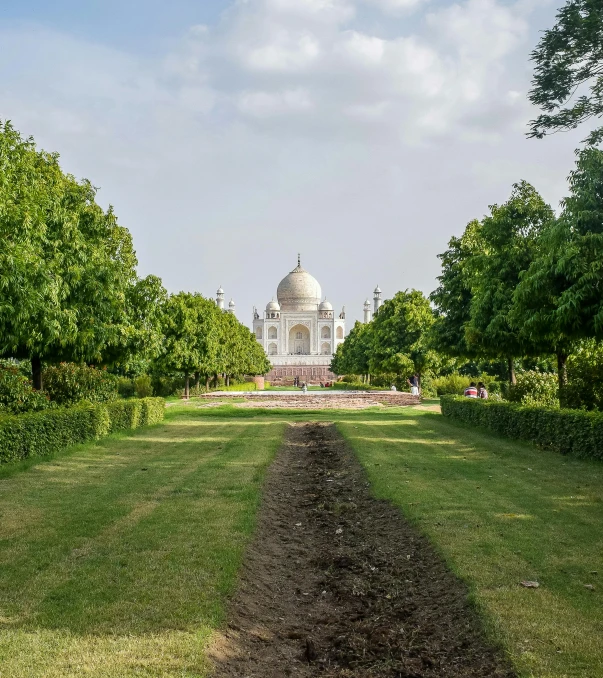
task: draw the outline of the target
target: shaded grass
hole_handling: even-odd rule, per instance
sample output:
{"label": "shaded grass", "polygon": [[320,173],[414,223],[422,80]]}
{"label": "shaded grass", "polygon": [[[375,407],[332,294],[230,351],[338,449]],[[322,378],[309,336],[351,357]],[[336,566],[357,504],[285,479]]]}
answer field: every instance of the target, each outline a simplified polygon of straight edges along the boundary
{"label": "shaded grass", "polygon": [[223,619],[225,601],[232,590],[245,545],[253,529],[263,473],[281,442],[284,424],[277,422],[246,422],[174,419],[167,423],[76,448],[54,459],[14,468],[0,477],[0,676],[205,676],[207,671],[203,650],[212,631]]}

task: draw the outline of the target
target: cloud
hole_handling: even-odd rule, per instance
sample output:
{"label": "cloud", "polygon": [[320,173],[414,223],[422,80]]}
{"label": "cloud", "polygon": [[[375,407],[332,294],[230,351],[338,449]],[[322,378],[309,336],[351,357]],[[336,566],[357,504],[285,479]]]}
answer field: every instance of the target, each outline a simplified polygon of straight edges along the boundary
{"label": "cloud", "polygon": [[383,11],[389,14],[396,15],[405,14],[416,9],[420,6],[430,1],[428,0],[364,0],[365,3],[376,6]]}

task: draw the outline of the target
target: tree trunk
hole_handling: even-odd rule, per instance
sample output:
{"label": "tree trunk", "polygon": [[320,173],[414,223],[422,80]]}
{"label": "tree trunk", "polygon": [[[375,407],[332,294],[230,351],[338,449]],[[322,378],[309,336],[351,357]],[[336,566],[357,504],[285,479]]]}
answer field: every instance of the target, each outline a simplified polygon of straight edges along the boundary
{"label": "tree trunk", "polygon": [[195,388],[198,389],[199,389],[200,383],[200,371],[199,373],[198,371],[194,373],[195,383]]}
{"label": "tree trunk", "polygon": [[40,391],[43,390],[42,369],[42,365],[40,357],[36,355],[31,357],[32,373],[32,378],[33,386],[35,389]]}
{"label": "tree trunk", "polygon": [[206,375],[205,384],[206,386],[206,390],[209,391],[210,387],[210,379],[209,375]]}
{"label": "tree trunk", "polygon": [[230,386],[230,375],[226,375],[225,380],[225,386]]}
{"label": "tree trunk", "polygon": [[512,357],[509,357],[507,360],[508,364],[508,368],[509,380],[510,385],[515,386],[517,382],[516,381],[516,376],[514,366],[514,361]]}
{"label": "tree trunk", "polygon": [[187,371],[185,374],[185,388],[184,395],[185,399],[189,399],[189,375]]}
{"label": "tree trunk", "polygon": [[214,373],[213,380],[213,384],[214,388],[217,388],[218,384],[218,374],[216,373]]}
{"label": "tree trunk", "polygon": [[560,406],[564,408],[565,402],[565,389],[567,385],[567,354],[558,351],[557,356],[557,364],[558,378],[559,396]]}

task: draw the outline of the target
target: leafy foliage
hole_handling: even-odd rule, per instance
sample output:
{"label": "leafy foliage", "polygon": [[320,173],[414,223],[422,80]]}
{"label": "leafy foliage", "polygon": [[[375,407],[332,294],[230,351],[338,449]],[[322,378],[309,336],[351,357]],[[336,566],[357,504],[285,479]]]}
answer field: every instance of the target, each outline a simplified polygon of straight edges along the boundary
{"label": "leafy foliage", "polygon": [[545,373],[534,370],[528,370],[517,374],[517,382],[509,388],[505,394],[509,401],[531,406],[558,407],[559,405],[557,376],[552,373]]}
{"label": "leafy foliage", "polygon": [[453,237],[448,244],[448,250],[438,256],[442,263],[442,273],[438,278],[439,286],[429,297],[436,307],[436,319],[431,332],[431,340],[438,351],[450,356],[472,357],[476,351],[466,343],[466,328],[471,318],[470,314],[472,297],[471,284],[471,270],[468,265],[472,258],[480,253],[482,246],[480,237],[481,223],[476,219],[468,224],[461,238]]}
{"label": "leafy foliage", "polygon": [[118,401],[106,404],[97,404],[83,403],[74,407],[50,409],[46,411],[5,417],[0,418],[0,463],[15,461],[29,458],[49,456],[73,445],[101,438],[112,432],[160,422],[164,418],[165,404],[162,398],[149,398],[140,400]]}
{"label": "leafy foliage", "polygon": [[108,402],[117,398],[118,394],[118,378],[104,370],[100,370],[93,367],[71,363],[61,363],[60,365],[46,368],[44,374],[45,390],[52,401],[60,405],[72,405],[84,400],[93,403]]}
{"label": "leafy foliage", "polygon": [[61,171],[57,155],[37,150],[32,139],[23,139],[8,123],[0,124],[0,238],[3,244],[0,255],[0,355],[34,359],[34,372],[38,375],[40,359],[90,361],[101,360],[104,352],[124,347],[127,324],[125,309],[126,290],[136,279],[134,268],[136,264],[130,233],[118,224],[112,209],[105,212],[95,202],[96,189],[87,181],[78,182]]}
{"label": "leafy foliage", "polygon": [[603,345],[593,340],[589,340],[581,343],[572,356],[568,360],[568,382],[565,395],[565,405],[572,408],[583,408],[587,410],[603,410]]}
{"label": "leafy foliage", "polygon": [[603,460],[603,413],[599,413],[541,407],[529,407],[513,403],[474,399],[448,395],[441,398],[442,414],[471,425],[487,428],[497,434],[510,438],[532,442],[544,448],[579,457],[587,457]]}
{"label": "leafy foliage", "polygon": [[[529,137],[542,138],[548,134],[573,129],[591,118],[600,118],[603,114],[603,6],[599,0],[567,0],[565,6],[558,11],[556,25],[544,33],[538,46],[531,55],[536,65],[532,89],[529,95],[530,101],[545,112],[530,123]],[[603,141],[603,127],[599,127],[590,133],[587,140],[591,145]],[[589,92],[574,96],[585,90]]]}
{"label": "leafy foliage", "polygon": [[19,414],[26,412],[33,412],[48,409],[51,405],[48,397],[33,388],[29,379],[20,374],[17,367],[12,366],[10,367],[0,367],[0,414],[5,413]]}
{"label": "leafy foliage", "polygon": [[528,269],[538,250],[540,234],[553,218],[553,212],[531,185],[524,181],[514,185],[510,199],[502,206],[494,205],[490,206],[490,214],[483,219],[480,231],[481,251],[470,259],[468,266],[472,273],[470,282],[472,293],[470,320],[466,326],[467,343],[483,354],[491,356],[504,356],[510,359],[533,352],[538,352],[538,347],[530,344],[514,323],[511,314],[513,302],[513,294],[523,272]]}

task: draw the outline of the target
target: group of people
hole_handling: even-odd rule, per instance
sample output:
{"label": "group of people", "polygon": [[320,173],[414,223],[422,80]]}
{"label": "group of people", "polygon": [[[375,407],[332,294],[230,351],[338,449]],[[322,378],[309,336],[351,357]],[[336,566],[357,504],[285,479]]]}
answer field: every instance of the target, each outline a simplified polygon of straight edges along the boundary
{"label": "group of people", "polygon": [[471,382],[469,386],[464,390],[464,397],[487,399],[488,397],[488,393],[483,382],[479,382],[476,386],[475,382]]}

